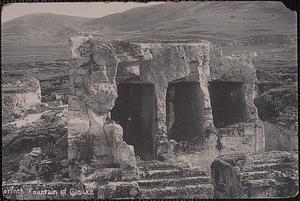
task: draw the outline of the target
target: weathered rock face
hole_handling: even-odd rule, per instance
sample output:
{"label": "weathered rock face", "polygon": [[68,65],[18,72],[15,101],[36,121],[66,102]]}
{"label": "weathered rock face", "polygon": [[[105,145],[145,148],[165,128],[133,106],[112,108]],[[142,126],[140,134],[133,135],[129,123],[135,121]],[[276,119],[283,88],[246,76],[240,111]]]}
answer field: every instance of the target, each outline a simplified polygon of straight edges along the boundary
{"label": "weathered rock face", "polygon": [[[97,138],[94,143],[96,160],[104,164],[109,164],[113,162],[125,163],[117,160],[117,149],[113,150],[114,145],[107,143],[114,137],[108,139],[104,128],[106,124],[110,124],[110,113],[118,96],[117,86],[121,83],[138,84],[154,84],[155,102],[155,118],[151,124],[153,128],[153,143],[157,152],[153,158],[168,158],[172,153],[169,142],[171,130],[179,126],[189,128],[185,123],[187,118],[180,116],[178,108],[184,107],[178,103],[183,102],[184,93],[193,93],[196,105],[192,101],[191,111],[201,115],[189,117],[190,122],[195,122],[194,131],[188,135],[199,138],[200,146],[208,144],[206,134],[208,129],[214,126],[210,92],[208,88],[210,83],[215,81],[232,82],[239,82],[243,83],[239,89],[239,99],[243,116],[242,121],[253,124],[251,132],[251,143],[248,143],[250,152],[260,151],[264,150],[263,129],[258,118],[256,109],[253,102],[254,96],[254,83],[256,79],[255,70],[250,60],[246,58],[235,58],[223,57],[221,50],[206,41],[192,42],[188,41],[154,42],[141,43],[124,41],[104,41],[98,38],[90,36],[80,36],[72,38],[72,66],[70,78],[71,92],[69,99],[70,109],[68,127],[69,145],[69,157],[74,159],[71,142],[83,135],[93,135]],[[191,86],[193,90],[184,90],[184,86],[175,87],[175,101],[167,101],[169,86],[176,86],[173,84]],[[133,158],[130,146],[122,142],[121,148],[128,157]],[[114,126],[111,132],[113,136],[118,136],[118,126]],[[132,121],[131,116],[129,116],[127,122]],[[216,132],[211,139],[216,139]],[[176,95],[180,91],[181,95]],[[179,130],[176,135],[180,135]],[[238,122],[230,122],[233,124]],[[203,149],[208,149],[204,146]]]}
{"label": "weathered rock face", "polygon": [[215,47],[210,56],[211,76],[211,80],[229,81],[234,82],[256,82],[257,80],[255,67],[252,64],[252,57],[248,57],[247,55],[242,55],[237,57],[235,56],[224,56],[222,55],[222,51],[219,47]]}
{"label": "weathered rock face", "polygon": [[3,103],[2,112],[2,121],[5,122],[15,119],[16,117],[24,115],[28,109],[33,106],[41,102],[41,91],[39,81],[36,79],[32,78],[30,79],[13,80],[9,82],[2,85],[2,105]]}
{"label": "weathered rock face", "polygon": [[262,121],[268,121],[272,123],[280,124],[288,128],[293,124],[298,121],[298,117],[297,112],[298,114],[297,95],[297,87],[295,83],[294,85],[290,85],[283,87],[279,87],[275,89],[268,90],[267,92],[263,93],[256,97],[255,103],[259,110],[259,115]]}
{"label": "weathered rock face", "polygon": [[[106,120],[110,118],[110,110],[114,107],[114,102],[117,97],[117,87],[115,79],[117,74],[117,68],[119,63],[128,63],[137,61],[141,59],[148,59],[148,50],[137,45],[131,45],[127,42],[123,43],[119,42],[109,42],[90,39],[88,42],[86,38],[77,38],[72,40],[75,47],[79,42],[80,48],[73,50],[73,55],[76,60],[77,64],[71,71],[71,94],[69,100],[70,109],[68,127],[68,135],[70,144],[69,149],[69,158],[75,158],[72,148],[72,141],[76,141],[77,136],[87,135],[91,135],[95,136],[94,146],[95,148],[95,159],[100,164],[111,164],[115,162],[121,165],[131,161],[129,165],[134,165],[135,157],[132,148],[122,141],[122,130],[117,126],[104,125],[110,123]],[[119,153],[128,161],[121,161]],[[85,40],[87,43],[80,43]]]}
{"label": "weathered rock face", "polygon": [[255,98],[255,104],[258,109],[260,118],[261,118],[265,126],[266,144],[266,151],[279,150],[283,150],[287,151],[292,150],[298,150],[298,129],[297,127],[298,121],[297,88],[295,84],[291,85],[286,84],[285,86],[280,86],[276,88],[271,89],[261,94]]}
{"label": "weathered rock face", "polygon": [[212,181],[215,188],[215,198],[248,198],[277,197],[290,197],[295,196],[298,192],[299,187],[298,172],[298,153],[294,152],[293,153],[285,152],[277,152],[268,152],[261,154],[238,154],[223,156],[221,156],[212,163]]}
{"label": "weathered rock face", "polygon": [[266,151],[294,151],[298,150],[298,122],[297,122],[288,129],[285,126],[279,125],[274,124],[267,121],[264,121],[265,135],[266,136],[265,141]]}
{"label": "weathered rock face", "polygon": [[[207,87],[210,74],[209,62],[210,44],[204,40],[198,43],[186,43],[178,42],[170,43],[144,44],[150,48],[153,59],[152,60],[141,64],[141,80],[146,82],[155,83],[155,91],[157,99],[157,116],[158,132],[162,134],[167,134],[166,121],[166,98],[168,83],[182,79],[189,81],[193,81],[198,82],[200,93],[207,95],[209,95]],[[209,110],[210,105],[209,100],[205,100],[203,95],[202,98],[199,110]],[[204,126],[206,121],[211,121],[212,119],[211,115],[203,116],[199,123]]]}

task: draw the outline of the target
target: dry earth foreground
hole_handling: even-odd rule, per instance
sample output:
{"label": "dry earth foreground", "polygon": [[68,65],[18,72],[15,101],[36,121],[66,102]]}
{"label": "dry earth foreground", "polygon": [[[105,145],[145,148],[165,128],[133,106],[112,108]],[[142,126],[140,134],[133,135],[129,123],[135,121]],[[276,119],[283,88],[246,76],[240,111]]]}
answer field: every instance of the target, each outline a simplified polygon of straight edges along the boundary
{"label": "dry earth foreground", "polygon": [[[187,198],[291,197],[296,195],[299,189],[298,170],[297,105],[291,92],[295,91],[296,78],[287,72],[288,80],[260,82],[269,75],[254,68],[252,60],[255,55],[247,54],[224,56],[221,47],[205,40],[170,40],[166,41],[150,40],[146,42],[105,40],[96,35],[82,34],[70,38],[70,61],[24,63],[16,65],[14,69],[2,68],[2,120],[3,164],[2,169],[3,185],[2,190],[5,197],[15,199],[80,199]],[[274,130],[267,135],[266,127]],[[274,135],[279,135],[279,139],[274,140]],[[274,89],[274,84],[280,88]],[[270,106],[277,114],[271,111]]]}

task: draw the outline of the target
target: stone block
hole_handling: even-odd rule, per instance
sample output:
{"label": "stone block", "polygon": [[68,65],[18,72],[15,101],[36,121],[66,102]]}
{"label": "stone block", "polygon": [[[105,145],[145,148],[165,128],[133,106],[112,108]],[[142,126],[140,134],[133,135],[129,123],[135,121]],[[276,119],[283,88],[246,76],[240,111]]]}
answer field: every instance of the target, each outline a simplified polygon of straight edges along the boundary
{"label": "stone block", "polygon": [[85,115],[78,115],[71,113],[69,113],[69,118],[70,118],[68,122],[68,138],[72,138],[77,137],[86,133],[89,131],[89,121],[87,116]]}
{"label": "stone block", "polygon": [[98,199],[104,199],[123,198],[137,198],[137,197],[140,193],[140,189],[137,183],[138,182],[111,182],[106,185],[99,188],[98,191]]}
{"label": "stone block", "polygon": [[85,109],[85,105],[83,103],[81,99],[80,101],[80,97],[72,95],[68,95],[68,98],[69,110],[74,111],[83,111]]}

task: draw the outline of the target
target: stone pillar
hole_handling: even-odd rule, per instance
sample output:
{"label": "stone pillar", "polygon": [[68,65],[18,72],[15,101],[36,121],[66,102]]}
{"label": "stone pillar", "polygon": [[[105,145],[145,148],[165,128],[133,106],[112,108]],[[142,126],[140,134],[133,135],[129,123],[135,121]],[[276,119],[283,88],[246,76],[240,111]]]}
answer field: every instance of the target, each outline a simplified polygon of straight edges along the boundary
{"label": "stone pillar", "polygon": [[253,132],[254,140],[254,152],[264,152],[265,150],[265,140],[264,127],[261,121],[258,116],[258,112],[256,107],[254,103],[255,93],[255,83],[253,82],[248,82],[243,84],[242,91],[242,95],[244,103],[245,113],[245,121],[250,122],[254,124],[254,134]]}
{"label": "stone pillar", "polygon": [[254,122],[258,120],[258,114],[256,106],[254,105],[255,91],[255,83],[247,82],[248,83],[244,83],[242,89],[242,95],[244,103],[244,108],[245,113],[244,113],[246,122],[247,121]]}
{"label": "stone pillar", "polygon": [[167,83],[163,83],[162,85],[155,84],[156,99],[157,109],[157,135],[162,139],[166,139],[167,137],[166,116],[166,99],[167,87]]}
{"label": "stone pillar", "polygon": [[168,83],[164,83],[163,86],[159,85],[156,82],[155,87],[157,111],[156,118],[157,118],[156,127],[154,131],[156,134],[156,154],[158,158],[158,160],[165,160],[165,159],[161,157],[165,155],[168,153],[168,142],[167,135],[166,108],[166,96]]}
{"label": "stone pillar", "polygon": [[254,125],[254,129],[255,143],[254,152],[265,152],[265,139],[264,128],[263,123],[259,121],[255,124]]}
{"label": "stone pillar", "polygon": [[77,157],[78,159],[78,149],[76,146],[76,140],[87,133],[88,133],[89,129],[89,121],[87,115],[80,113],[82,112],[73,111],[69,111],[68,116],[69,117],[68,124],[68,158],[71,160],[76,160]]}
{"label": "stone pillar", "polygon": [[166,112],[167,120],[166,119],[167,127],[167,132],[168,134],[173,125],[175,121],[175,117],[174,104],[173,102],[174,98],[175,90],[174,92],[174,87],[170,87],[169,89],[170,90],[166,92],[168,93],[167,95],[167,99],[169,99],[166,106],[167,110]]}
{"label": "stone pillar", "polygon": [[208,128],[213,126],[213,120],[212,109],[211,105],[210,96],[208,88],[208,83],[206,82],[202,82],[204,83],[200,83],[200,93],[202,97],[201,97],[203,101],[202,104],[202,111],[201,111],[203,115],[202,125],[203,125],[202,131],[204,134],[204,131]]}
{"label": "stone pillar", "polygon": [[202,123],[201,121],[202,127],[202,133],[204,133],[207,128],[213,127],[213,121],[212,110],[209,91],[208,88],[208,80],[209,82],[211,72],[210,71],[210,63],[209,52],[206,52],[206,54],[204,54],[199,58],[190,62],[190,64],[191,72],[195,72],[189,76],[191,77],[191,78],[199,82],[201,105],[201,111],[199,111],[203,114],[202,117]]}
{"label": "stone pillar", "polygon": [[84,135],[88,133],[90,126],[87,113],[87,108],[83,98],[81,97],[84,92],[83,83],[83,77],[84,73],[83,69],[79,69],[82,64],[89,59],[85,58],[83,59],[74,59],[70,61],[70,62],[73,67],[70,71],[70,93],[68,96],[68,106],[69,104],[68,117],[68,158],[71,160],[76,160],[78,157],[78,148],[76,144],[76,140]]}

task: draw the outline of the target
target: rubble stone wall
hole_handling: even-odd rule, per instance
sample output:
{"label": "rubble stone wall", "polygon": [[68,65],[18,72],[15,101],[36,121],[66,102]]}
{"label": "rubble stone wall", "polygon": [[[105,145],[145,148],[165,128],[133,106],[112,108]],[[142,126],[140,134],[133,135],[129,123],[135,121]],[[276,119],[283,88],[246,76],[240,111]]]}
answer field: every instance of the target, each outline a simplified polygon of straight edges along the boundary
{"label": "rubble stone wall", "polygon": [[6,121],[9,119],[14,119],[14,117],[21,116],[32,106],[33,106],[41,102],[41,92],[40,85],[38,80],[34,78],[30,78],[32,79],[28,79],[14,80],[10,82],[2,84],[2,121]]}
{"label": "rubble stone wall", "polygon": [[41,90],[42,97],[42,101],[45,102],[51,101],[56,99],[57,98],[53,95],[51,95],[55,93],[57,94],[61,94],[63,102],[67,102],[67,100],[65,101],[66,97],[65,99],[66,94],[68,94],[69,86],[69,76],[67,75],[63,75],[61,76],[51,77],[46,79],[40,80]]}

